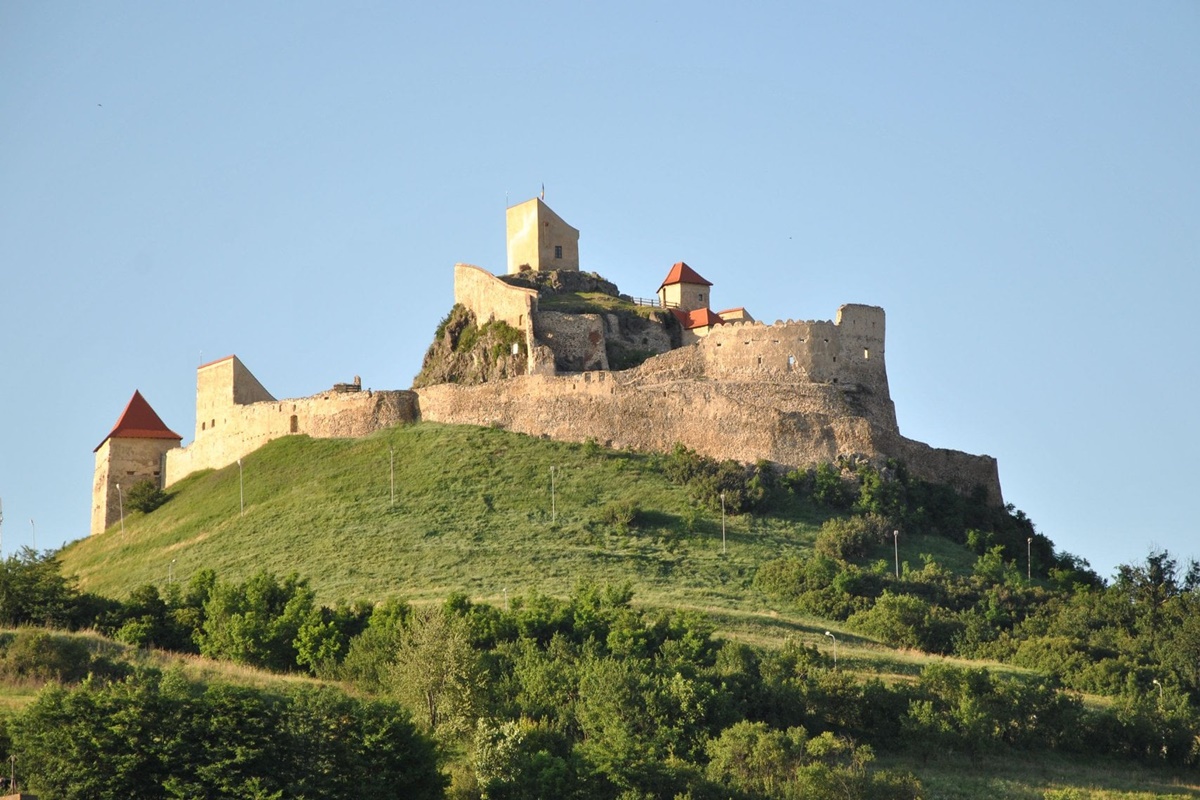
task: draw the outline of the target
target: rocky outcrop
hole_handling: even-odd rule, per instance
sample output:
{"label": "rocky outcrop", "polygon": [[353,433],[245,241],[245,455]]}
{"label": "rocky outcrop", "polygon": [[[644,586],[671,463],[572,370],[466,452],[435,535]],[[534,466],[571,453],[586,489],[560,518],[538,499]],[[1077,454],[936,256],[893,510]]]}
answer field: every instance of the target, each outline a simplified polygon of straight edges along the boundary
{"label": "rocky outcrop", "polygon": [[479,326],[474,314],[462,305],[455,305],[448,316],[439,326],[434,341],[426,352],[421,371],[414,380],[413,389],[443,383],[475,384],[501,380],[526,374],[528,361],[524,334],[500,320],[493,320]]}

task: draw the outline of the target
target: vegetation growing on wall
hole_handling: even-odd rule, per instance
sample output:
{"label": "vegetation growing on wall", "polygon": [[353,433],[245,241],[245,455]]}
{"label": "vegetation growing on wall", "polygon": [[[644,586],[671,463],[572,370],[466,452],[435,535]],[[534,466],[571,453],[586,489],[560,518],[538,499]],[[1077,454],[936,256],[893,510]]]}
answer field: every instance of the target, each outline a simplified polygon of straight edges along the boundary
{"label": "vegetation growing on wall", "polygon": [[473,313],[460,304],[456,304],[438,326],[434,341],[426,353],[421,371],[414,380],[413,388],[444,383],[480,383],[524,374],[528,356],[524,334],[503,321],[493,319],[480,327]]}

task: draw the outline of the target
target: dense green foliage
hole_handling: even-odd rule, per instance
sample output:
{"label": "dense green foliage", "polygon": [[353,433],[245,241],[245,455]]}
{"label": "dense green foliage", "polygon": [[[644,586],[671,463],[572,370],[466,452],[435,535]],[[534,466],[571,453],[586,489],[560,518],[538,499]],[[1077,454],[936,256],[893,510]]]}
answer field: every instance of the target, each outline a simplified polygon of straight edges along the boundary
{"label": "dense green foliage", "polygon": [[[913,773],[957,757],[984,767],[992,758],[1107,757],[1123,765],[1197,767],[1200,724],[1200,569],[1156,552],[1104,583],[1078,557],[1058,552],[1021,512],[912,479],[899,464],[842,463],[783,474],[769,466],[713,461],[683,448],[655,457],[532,440],[493,430],[460,431],[421,425],[353,443],[280,441],[248,458],[248,514],[238,515],[236,473],[190,478],[167,507],[130,525],[128,540],[111,532],[71,548],[63,562],[89,565],[92,587],[106,562],[155,563],[153,583],[126,582],[118,602],[82,592],[49,560],[27,552],[0,564],[0,619],[97,630],[129,644],[203,654],[248,666],[319,676],[410,709],[414,723],[437,743],[453,797],[916,797],[923,792]],[[142,679],[105,655],[45,631],[0,638],[0,678],[115,687]],[[397,450],[398,506],[390,508],[386,485],[362,480],[366,463],[386,480],[390,448]],[[1029,671],[1001,671],[933,661],[919,653],[994,659]],[[226,561],[220,542],[255,541],[259,558]],[[348,603],[330,599],[398,595],[416,602]],[[876,642],[913,652],[907,670],[879,647]],[[720,553],[722,494],[729,531],[729,555]],[[246,797],[283,790],[244,783]],[[555,467],[556,516],[551,518],[550,467]],[[714,636],[714,618],[735,636]],[[448,598],[446,586],[472,591]],[[575,573],[593,578],[569,588]],[[737,627],[756,616],[758,628]]]}
{"label": "dense green foliage", "polygon": [[438,772],[432,744],[414,729],[405,710],[391,703],[356,700],[334,689],[305,687],[271,693],[219,683],[200,686],[175,675],[141,671],[115,682],[90,680],[71,688],[44,689],[35,702],[9,722],[13,752],[20,753],[27,784],[40,794],[65,800],[102,800],[106,798],[300,797],[321,798],[441,798],[444,780]]}

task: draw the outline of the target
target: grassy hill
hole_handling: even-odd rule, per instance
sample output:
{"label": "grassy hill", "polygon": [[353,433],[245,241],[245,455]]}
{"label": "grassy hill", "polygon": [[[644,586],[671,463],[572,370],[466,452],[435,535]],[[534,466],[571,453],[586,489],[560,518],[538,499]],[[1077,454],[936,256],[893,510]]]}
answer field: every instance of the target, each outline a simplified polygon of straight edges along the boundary
{"label": "grassy hill", "polygon": [[[881,676],[885,682],[913,681],[928,663],[981,664],[890,649],[837,623],[807,617],[754,589],[757,567],[778,556],[807,554],[827,513],[789,496],[767,516],[728,515],[723,553],[721,512],[703,507],[663,473],[663,457],[548,441],[494,429],[425,424],[390,429],[360,440],[280,439],[243,459],[243,465],[193,475],[171,489],[171,500],[150,515],[132,514],[105,533],[72,544],[59,555],[64,574],[78,576],[82,589],[120,599],[145,583],[185,582],[200,569],[211,568],[225,581],[242,580],[261,568],[307,577],[320,602],[398,597],[417,602],[439,602],[455,591],[502,607],[508,597],[536,592],[565,597],[581,581],[630,583],[640,606],[701,609],[715,621],[719,634],[772,649],[790,637],[831,651],[827,630],[837,633],[840,670]],[[1195,796],[1193,776],[1136,767],[1124,762],[1083,764],[1058,754],[1027,754],[1016,764],[1011,757],[974,759],[950,753],[930,764],[890,755],[882,763],[918,773],[930,798],[1035,798]],[[925,553],[955,572],[970,573],[976,554],[943,538],[912,533],[901,539],[901,560],[919,566]],[[30,687],[17,685],[0,692],[11,709],[28,703]],[[870,557],[892,561],[890,544]],[[986,664],[1001,672],[1021,672],[1010,666]]]}
{"label": "grassy hill", "polygon": [[[244,513],[240,513],[239,466],[197,473],[170,488],[171,500],[150,514],[132,513],[106,532],[68,545],[60,554],[64,574],[77,576],[83,590],[118,598],[147,583],[186,582],[198,569],[213,568],[222,580],[242,580],[260,568],[307,577],[320,603],[400,597],[412,602],[441,601],[454,591],[501,606],[507,598],[534,591],[564,597],[582,580],[631,584],[640,605],[697,609],[712,615],[720,633],[757,645],[776,646],[789,636],[827,647],[826,629],[839,634],[844,665],[904,677],[919,672],[922,656],[894,651],[827,621],[807,617],[754,589],[756,567],[778,556],[808,552],[826,512],[797,501],[786,501],[769,516],[726,515],[723,554],[721,512],[702,507],[661,472],[658,456],[539,439],[496,429],[424,423],[392,428],[358,440],[316,440],[301,435],[279,439],[243,459]],[[923,552],[950,567],[968,571],[975,555],[941,537],[909,536],[901,559],[919,564]],[[639,510],[629,526],[611,520],[630,506]],[[391,491],[392,455],[395,467],[395,503]]]}
{"label": "grassy hill", "polygon": [[[261,567],[308,576],[321,601],[392,596],[433,600],[455,591],[502,602],[505,592],[564,594],[580,580],[630,581],[642,602],[746,610],[763,609],[764,600],[750,589],[755,565],[778,555],[807,550],[824,515],[796,504],[767,519],[729,515],[726,521],[726,553],[722,553],[720,512],[701,508],[657,469],[655,456],[540,440],[499,430],[426,424],[390,429],[360,440],[315,440],[300,436],[277,440],[242,460],[246,510],[239,512],[239,466],[195,474],[171,488],[171,501],[149,515],[131,514],[106,532],[69,545],[60,555],[66,574],[77,574],[84,589],[120,598],[140,584],[187,580],[199,568],[212,568],[224,579],[242,578]],[[627,508],[637,508],[636,520],[627,526],[613,521]],[[395,503],[391,498],[391,454],[395,456]]]}

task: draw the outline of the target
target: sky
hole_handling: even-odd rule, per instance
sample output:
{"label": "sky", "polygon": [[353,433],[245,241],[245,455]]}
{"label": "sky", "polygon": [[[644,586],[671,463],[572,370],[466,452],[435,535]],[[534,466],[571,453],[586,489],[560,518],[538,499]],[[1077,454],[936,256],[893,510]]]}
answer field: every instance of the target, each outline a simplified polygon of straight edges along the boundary
{"label": "sky", "polygon": [[1196,303],[1200,234],[1200,8],[1193,0],[1147,2],[935,2],[281,3],[39,2],[0,2],[0,549],[54,548],[88,534],[95,449],[137,389],[187,444],[194,429],[195,366],[235,353],[277,398],[308,396],[359,374],[369,388],[409,388],[437,324],[452,304],[454,262],[505,271],[504,208],[538,195],[580,232],[581,263],[635,296],[651,296],[673,262],[684,260],[712,283],[713,307],[745,306],[757,319],[833,319],[842,303],[878,304],[887,310],[887,370],[902,435],[937,446],[997,457],[1004,495],[1061,549],[1083,557],[1104,577],[1162,547],[1181,560],[1200,556],[1195,500],[1200,494]]}

